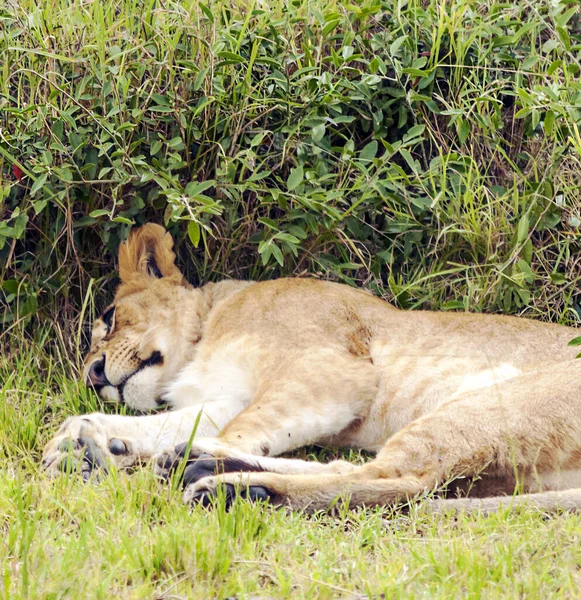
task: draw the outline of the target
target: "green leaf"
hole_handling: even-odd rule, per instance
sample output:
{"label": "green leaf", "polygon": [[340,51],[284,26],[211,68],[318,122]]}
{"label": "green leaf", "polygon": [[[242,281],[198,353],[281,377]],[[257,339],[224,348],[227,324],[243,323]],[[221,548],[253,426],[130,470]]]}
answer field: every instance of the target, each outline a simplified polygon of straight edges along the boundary
{"label": "green leaf", "polygon": [[313,127],[311,135],[312,135],[312,139],[314,143],[321,141],[325,134],[326,130],[325,124],[323,123]]}
{"label": "green leaf", "polygon": [[530,267],[524,259],[519,259],[517,263],[518,267],[523,274],[524,278],[527,283],[532,283],[534,280],[534,273]]}
{"label": "green leaf", "polygon": [[199,6],[202,11],[210,21],[210,22],[214,23],[214,16],[212,12],[207,5],[203,4],[200,1]]}
{"label": "green leaf", "polygon": [[422,135],[425,129],[425,125],[421,124],[420,125],[416,125],[410,128],[405,135],[404,134],[403,141],[405,142]]}
{"label": "green leaf", "polygon": [[44,186],[47,180],[47,174],[43,174],[38,177],[37,178],[33,184],[30,191],[31,196],[35,196],[38,191]]}
{"label": "green leaf", "polygon": [[371,161],[376,156],[378,148],[378,141],[373,140],[364,147],[361,151],[359,155],[360,160],[367,161]]}
{"label": "green leaf", "polygon": [[275,244],[271,244],[271,249],[272,253],[277,261],[281,266],[284,266],[284,260],[282,252],[280,248]]}
{"label": "green leaf", "polygon": [[191,197],[199,195],[210,188],[215,186],[215,180],[208,180],[201,182],[191,182],[186,186],[185,191],[186,195]]}
{"label": "green leaf", "polygon": [[517,244],[521,244],[525,241],[528,236],[529,228],[529,219],[527,213],[520,218],[517,229]]}
{"label": "green leaf", "polygon": [[259,217],[258,220],[259,223],[263,224],[269,228],[275,231],[278,231],[278,227],[275,221],[274,220],[267,217]]}
{"label": "green leaf", "polygon": [[493,47],[499,47],[506,46],[514,44],[515,40],[514,36],[498,36],[500,37],[493,38],[492,43]]}
{"label": "green leaf", "polygon": [[153,106],[148,108],[149,112],[167,113],[171,113],[175,111],[172,107],[162,106]]}
{"label": "green leaf", "polygon": [[97,220],[89,216],[84,216],[86,217],[80,217],[82,218],[76,220],[74,224],[74,227],[78,229],[86,226],[93,225],[96,221]]}
{"label": "green leaf", "polygon": [[155,93],[151,95],[151,97],[154,102],[159,105],[164,106],[170,106],[170,102],[168,98],[165,96]]}
{"label": "green leaf", "polygon": [[28,221],[28,214],[22,213],[15,219],[13,227],[15,232],[14,236],[16,239],[20,239],[24,233],[26,228],[26,225]]}
{"label": "green leaf", "polygon": [[[16,295],[19,293],[20,284],[17,280],[13,279],[11,280],[7,280],[2,283],[2,288],[7,292]],[[22,287],[22,290],[24,290],[24,287]]]}
{"label": "green leaf", "polygon": [[173,138],[168,142],[168,146],[173,149],[178,150],[183,150],[185,147],[182,138],[179,136]]}
{"label": "green leaf", "polygon": [[398,38],[390,45],[389,52],[391,56],[395,55],[399,49],[408,38],[408,36],[407,35],[403,35]]}
{"label": "green leaf", "polygon": [[401,72],[409,75],[413,77],[422,77],[426,76],[430,73],[429,72],[424,70],[412,68],[404,68]]}
{"label": "green leaf", "polygon": [[568,346],[580,346],[581,344],[581,336],[578,336],[572,339],[568,342]]}
{"label": "green leaf", "polygon": [[271,254],[271,245],[267,244],[260,248],[259,249],[259,253],[261,256],[262,265],[265,266],[269,261]]}
{"label": "green leaf", "polygon": [[322,35],[324,39],[329,33],[335,29],[340,22],[340,19],[336,18],[335,18],[326,23],[322,30]]}
{"label": "green leaf", "polygon": [[471,127],[469,121],[460,118],[457,122],[458,137],[461,145],[463,145],[468,137]]}
{"label": "green leaf", "polygon": [[255,182],[260,180],[263,179],[271,174],[271,171],[262,171],[255,173],[249,177],[246,181],[249,182]]}
{"label": "green leaf", "polygon": [[303,166],[299,165],[298,167],[292,169],[289,176],[287,180],[287,190],[291,191],[295,190],[303,181],[304,175]]}
{"label": "green leaf", "polygon": [[69,183],[73,181],[73,174],[70,170],[70,169],[65,166],[61,166],[63,167],[54,167],[54,171],[60,178],[62,180]]}
{"label": "green leaf", "polygon": [[555,72],[558,68],[563,66],[563,61],[559,59],[552,61],[547,70],[547,75],[550,76]]}
{"label": "green leaf", "polygon": [[555,120],[555,114],[552,110],[548,110],[546,114],[545,113],[545,118],[543,124],[543,128],[546,135],[551,135],[554,126]]}
{"label": "green leaf", "polygon": [[162,142],[159,140],[153,140],[150,146],[150,154],[151,156],[155,155],[160,151],[162,146]]}
{"label": "green leaf", "polygon": [[209,105],[215,101],[215,97],[211,96],[209,97],[204,97],[200,98],[196,107],[193,112],[193,116],[195,117],[199,114]]}
{"label": "green leaf", "polygon": [[193,220],[188,222],[188,235],[193,245],[197,248],[199,244],[200,240],[201,232],[200,226],[198,222]]}
{"label": "green leaf", "polygon": [[208,71],[208,69],[201,69],[195,78],[194,83],[193,90],[197,92],[201,89],[203,83]]}
{"label": "green leaf", "polygon": [[563,45],[567,51],[568,53],[571,49],[571,41],[568,33],[566,29],[562,27],[557,27],[557,33],[560,40]]}
{"label": "green leaf", "polygon": [[250,143],[250,147],[252,148],[260,145],[266,134],[266,132],[262,131],[255,135],[252,139]]}
{"label": "green leaf", "polygon": [[129,225],[134,225],[134,221],[125,217],[121,216],[117,216],[112,219],[112,221]]}
{"label": "green leaf", "polygon": [[105,209],[96,209],[89,213],[89,216],[93,218],[97,218],[101,216],[108,215],[109,211]]}
{"label": "green leaf", "polygon": [[223,51],[218,53],[218,57],[222,58],[229,62],[230,63],[242,63],[246,62],[246,59],[239,55],[231,52],[225,51]]}
{"label": "green leaf", "polygon": [[36,215],[39,215],[45,208],[47,204],[47,200],[38,200],[33,203],[33,207]]}
{"label": "green leaf", "polygon": [[278,232],[274,237],[273,239],[277,239],[285,241],[292,244],[297,244],[299,243],[299,239],[289,233],[283,232]]}

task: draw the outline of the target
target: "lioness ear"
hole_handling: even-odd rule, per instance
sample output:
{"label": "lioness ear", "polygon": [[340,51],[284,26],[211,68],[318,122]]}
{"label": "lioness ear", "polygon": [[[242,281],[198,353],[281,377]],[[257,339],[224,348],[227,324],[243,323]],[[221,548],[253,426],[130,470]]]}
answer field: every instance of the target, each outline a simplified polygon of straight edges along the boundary
{"label": "lioness ear", "polygon": [[170,234],[161,225],[150,223],[139,228],[131,230],[128,240],[121,244],[119,251],[119,272],[121,280],[126,283],[136,276],[143,276],[159,278],[165,277],[174,279],[177,283],[186,284],[181,272],[175,264],[175,254],[173,250],[173,240]]}

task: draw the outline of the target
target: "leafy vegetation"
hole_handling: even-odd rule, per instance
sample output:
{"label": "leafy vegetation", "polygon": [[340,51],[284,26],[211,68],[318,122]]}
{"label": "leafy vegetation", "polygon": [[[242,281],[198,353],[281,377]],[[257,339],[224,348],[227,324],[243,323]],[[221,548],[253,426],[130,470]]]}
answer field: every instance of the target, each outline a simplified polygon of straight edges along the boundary
{"label": "leafy vegetation", "polygon": [[540,0],[534,3],[467,0],[313,0],[233,2],[188,0],[160,3],[155,0],[7,0],[0,4],[0,295],[0,593],[7,598],[119,597],[275,598],[443,597],[551,596],[578,597],[579,516],[560,516],[547,520],[535,512],[455,519],[431,516],[419,508],[407,513],[366,511],[310,518],[241,503],[230,513],[183,508],[177,493],[157,485],[149,471],[109,475],[98,486],[68,479],[49,482],[37,469],[41,448],[66,415],[105,408],[76,381],[91,315],[112,295],[116,247],[131,225],[151,220],[167,223],[177,240],[181,262],[193,283],[228,277],[259,279],[307,273],[365,286],[403,307],[519,313],[572,324],[579,321],[579,255],[581,144],[581,14],[576,0]]}
{"label": "leafy vegetation", "polygon": [[543,0],[534,4],[468,0],[437,1],[281,2],[240,4],[188,1],[161,6],[155,0],[98,2],[26,1],[5,4],[0,15],[0,122],[1,188],[0,238],[6,322],[32,315],[57,302],[67,310],[80,305],[89,281],[110,273],[111,257],[131,224],[153,219],[171,224],[197,280],[232,276],[254,278],[309,272],[365,284],[406,307],[536,312],[542,318],[576,320],[579,307],[576,300],[581,136],[580,17],[576,1]]}

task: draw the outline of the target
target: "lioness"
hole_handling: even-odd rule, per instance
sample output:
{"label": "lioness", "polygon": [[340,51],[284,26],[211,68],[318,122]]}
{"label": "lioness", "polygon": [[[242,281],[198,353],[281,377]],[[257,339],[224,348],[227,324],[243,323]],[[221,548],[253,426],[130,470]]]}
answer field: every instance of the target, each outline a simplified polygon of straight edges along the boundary
{"label": "lioness", "polygon": [[[142,417],[95,414],[68,418],[44,451],[43,466],[52,472],[75,460],[85,478],[94,468],[115,465],[122,468],[152,459],[159,475],[167,476],[187,447],[189,464],[184,472],[185,500],[206,502],[224,484],[229,495],[236,493],[299,509],[324,509],[342,495],[350,506],[390,505],[435,488],[452,479],[482,476],[475,486],[480,495],[512,493],[517,482],[523,491],[564,490],[581,486],[581,363],[568,343],[577,332],[572,328],[507,316],[398,310],[368,293],[344,285],[308,279],[282,279],[258,283],[229,281],[192,288],[176,266],[171,236],[159,225],[149,224],[133,231],[119,250],[120,284],[113,303],[95,323],[83,378],[104,398],[144,412],[168,405],[172,410]],[[308,444],[354,447],[378,453],[375,459],[361,466],[338,460],[329,464],[274,457]],[[572,508],[581,505],[581,490],[546,492],[521,497],[540,506]],[[471,507],[496,508],[501,498],[445,500]]]}

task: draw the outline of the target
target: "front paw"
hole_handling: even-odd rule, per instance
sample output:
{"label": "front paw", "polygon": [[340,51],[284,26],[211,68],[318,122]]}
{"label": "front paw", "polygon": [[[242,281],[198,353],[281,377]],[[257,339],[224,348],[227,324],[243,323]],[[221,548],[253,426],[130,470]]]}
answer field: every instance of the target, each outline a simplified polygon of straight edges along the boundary
{"label": "front paw", "polygon": [[99,415],[86,415],[88,416],[71,417],[65,421],[53,439],[46,445],[43,453],[42,464],[43,469],[52,474],[63,471],[80,473],[85,481],[89,479],[92,473],[99,470],[106,471],[111,467],[124,468],[131,466],[136,462],[137,456],[132,451],[133,443],[129,440],[108,436],[105,428],[100,421]]}
{"label": "front paw", "polygon": [[259,485],[251,485],[247,474],[232,475],[219,477],[211,476],[205,477],[187,486],[183,498],[184,502],[191,505],[199,504],[205,507],[213,506],[220,496],[224,497],[225,506],[228,510],[237,497],[254,502],[274,502],[274,495],[267,487]]}
{"label": "front paw", "polygon": [[248,472],[264,472],[256,457],[244,453],[213,440],[201,440],[195,444],[183,443],[157,456],[154,461],[154,473],[163,480],[168,481],[175,475],[185,488],[205,477],[218,474]]}
{"label": "front paw", "polygon": [[192,442],[185,442],[163,452],[154,457],[153,465],[155,475],[168,482],[174,474],[178,475],[180,480],[185,478],[187,472],[195,465],[205,473],[201,476],[206,476],[216,472],[216,462],[237,455],[236,451],[213,439],[203,440]]}

